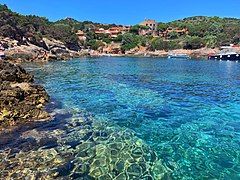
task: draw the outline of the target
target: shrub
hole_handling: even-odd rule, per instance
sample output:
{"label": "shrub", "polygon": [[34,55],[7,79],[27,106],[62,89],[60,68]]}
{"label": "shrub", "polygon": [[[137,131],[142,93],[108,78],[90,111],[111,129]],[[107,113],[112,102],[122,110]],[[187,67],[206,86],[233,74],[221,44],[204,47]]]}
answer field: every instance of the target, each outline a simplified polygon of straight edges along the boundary
{"label": "shrub", "polygon": [[122,42],[123,38],[123,35],[121,34],[119,35],[115,38],[111,39],[115,42]]}
{"label": "shrub", "polygon": [[101,47],[105,46],[103,45],[105,44],[101,41],[97,40],[91,40],[87,42],[87,46],[91,47],[90,48],[90,49],[97,50]]}
{"label": "shrub", "polygon": [[135,25],[131,27],[129,32],[133,34],[139,35],[137,34],[139,34],[140,26],[139,25]]}
{"label": "shrub", "polygon": [[177,39],[179,36],[177,32],[175,31],[173,31],[169,33],[168,36],[169,39]]}
{"label": "shrub", "polygon": [[168,27],[168,25],[164,23],[159,23],[157,27],[157,30],[162,32],[166,30]]}
{"label": "shrub", "polygon": [[149,46],[150,50],[154,51],[155,50],[164,50],[168,49],[168,46],[166,41],[165,41],[161,38],[153,38],[151,42],[150,43],[150,48]]}
{"label": "shrub", "polygon": [[168,50],[181,49],[183,48],[179,42],[180,41],[172,40],[170,41],[168,41],[167,44]]}

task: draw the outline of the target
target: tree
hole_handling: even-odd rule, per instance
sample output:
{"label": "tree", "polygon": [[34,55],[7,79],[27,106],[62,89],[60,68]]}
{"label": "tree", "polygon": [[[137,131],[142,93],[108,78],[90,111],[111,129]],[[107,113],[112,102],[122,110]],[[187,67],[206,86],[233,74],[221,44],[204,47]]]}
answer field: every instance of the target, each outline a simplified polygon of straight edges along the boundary
{"label": "tree", "polygon": [[240,44],[240,33],[238,34],[236,34],[233,39],[233,43],[236,44]]}
{"label": "tree", "polygon": [[203,42],[202,38],[201,38],[197,36],[187,36],[185,40],[185,43],[184,48],[187,49],[198,49],[204,46],[203,43]]}
{"label": "tree", "polygon": [[103,45],[105,44],[101,41],[97,40],[91,40],[87,42],[87,46],[91,47],[90,48],[90,49],[97,50],[101,47],[105,46]]}
{"label": "tree", "polygon": [[228,45],[232,43],[232,39],[229,38],[227,34],[223,33],[219,33],[217,36],[217,41],[219,46],[221,46]]}
{"label": "tree", "polygon": [[149,43],[149,39],[152,37],[144,36],[138,36],[139,45],[142,46],[146,47]]}
{"label": "tree", "polygon": [[165,31],[166,29],[167,31],[168,25],[165,23],[159,23],[157,27],[157,30],[161,32]]}
{"label": "tree", "polygon": [[16,37],[17,32],[15,28],[7,24],[5,25],[4,25],[0,27],[0,35],[5,37],[9,37],[15,39],[17,39],[17,35]]}
{"label": "tree", "polygon": [[182,49],[182,47],[178,40],[170,40],[172,41],[168,41],[167,44],[168,50],[181,49]]}
{"label": "tree", "polygon": [[207,28],[206,28],[205,24],[195,24],[197,25],[193,24],[188,24],[187,28],[189,32],[189,35],[192,36],[204,37],[204,34]]}
{"label": "tree", "polygon": [[102,41],[108,44],[110,44],[112,41],[110,38],[106,37],[107,38],[103,38]]}
{"label": "tree", "polygon": [[210,48],[214,48],[218,46],[218,41],[217,36],[210,35],[205,37],[204,38],[204,44],[206,44],[206,47]]}
{"label": "tree", "polygon": [[150,41],[150,45],[149,49],[153,51],[156,50],[167,50],[168,48],[167,42],[165,41],[161,38],[153,38],[151,42]]}
{"label": "tree", "polygon": [[180,36],[179,35],[176,31],[172,31],[168,34],[168,38],[171,39],[176,39]]}
{"label": "tree", "polygon": [[0,3],[0,11],[7,11],[11,12],[10,9],[9,10],[6,4],[2,5]]}
{"label": "tree", "polygon": [[122,42],[123,36],[122,34],[119,34],[117,37],[112,39],[114,42]]}
{"label": "tree", "polygon": [[138,35],[140,30],[147,30],[150,28],[147,26],[139,25],[135,25],[131,27],[129,32],[133,34]]}
{"label": "tree", "polygon": [[76,51],[80,49],[79,45],[78,44],[78,40],[79,42],[77,35],[73,32],[72,31],[71,27],[67,25],[61,24],[54,24],[54,25],[49,27],[47,36],[51,36],[49,37],[62,41],[69,49],[74,50]]}
{"label": "tree", "polygon": [[96,39],[97,35],[96,37],[96,34],[92,31],[87,30],[86,35],[87,41],[91,40]]}
{"label": "tree", "polygon": [[218,34],[223,32],[223,25],[220,23],[215,22],[213,23],[209,26],[208,30],[207,30],[210,35],[215,35],[216,36]]}
{"label": "tree", "polygon": [[133,34],[139,35],[137,34],[139,34],[140,26],[139,25],[135,25],[131,27],[129,32]]}
{"label": "tree", "polygon": [[121,49],[124,51],[126,51],[134,48],[138,46],[139,42],[139,39],[137,35],[129,33],[127,33],[123,35],[122,38],[122,44]]}

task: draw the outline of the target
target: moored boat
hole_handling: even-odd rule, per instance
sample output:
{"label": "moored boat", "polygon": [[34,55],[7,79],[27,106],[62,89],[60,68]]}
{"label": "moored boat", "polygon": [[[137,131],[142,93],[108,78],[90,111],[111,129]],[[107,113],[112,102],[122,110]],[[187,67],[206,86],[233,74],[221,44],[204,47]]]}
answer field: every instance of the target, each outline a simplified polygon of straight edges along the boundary
{"label": "moored boat", "polygon": [[168,57],[169,59],[178,58],[187,59],[191,59],[189,58],[191,57],[186,54],[169,54]]}
{"label": "moored boat", "polygon": [[240,53],[235,52],[234,48],[231,46],[224,46],[226,47],[221,47],[221,49],[222,49],[220,53],[215,55],[209,55],[208,58],[210,60],[218,60],[233,61],[240,61]]}
{"label": "moored boat", "polygon": [[240,54],[236,53],[231,53],[227,54],[222,54],[209,56],[208,59],[213,60],[225,60],[236,61],[240,61]]}

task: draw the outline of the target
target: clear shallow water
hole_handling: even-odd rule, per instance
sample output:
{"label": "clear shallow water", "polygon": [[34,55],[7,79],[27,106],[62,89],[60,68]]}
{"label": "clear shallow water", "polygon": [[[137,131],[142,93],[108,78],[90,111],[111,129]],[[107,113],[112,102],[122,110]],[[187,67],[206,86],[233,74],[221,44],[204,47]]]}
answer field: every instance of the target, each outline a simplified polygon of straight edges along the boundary
{"label": "clear shallow water", "polygon": [[240,64],[233,62],[228,62],[197,60],[177,60],[142,58],[98,58],[96,59],[78,59],[66,62],[53,62],[43,65],[27,65],[28,70],[32,71],[39,82],[44,85],[51,97],[62,103],[64,109],[83,110],[91,114],[97,119],[112,123],[119,127],[132,130],[135,136],[143,141],[156,152],[161,161],[170,173],[168,178],[179,179],[240,179]]}

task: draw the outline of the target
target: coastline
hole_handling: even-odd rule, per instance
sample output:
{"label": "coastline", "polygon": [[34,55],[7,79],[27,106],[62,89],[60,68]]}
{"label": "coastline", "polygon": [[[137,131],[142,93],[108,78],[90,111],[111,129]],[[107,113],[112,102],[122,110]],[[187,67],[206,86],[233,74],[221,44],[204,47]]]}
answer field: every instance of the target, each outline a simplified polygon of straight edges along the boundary
{"label": "coastline", "polygon": [[166,58],[170,55],[168,54],[174,54],[178,55],[179,54],[183,54],[187,55],[192,58],[200,58],[207,59],[210,53],[211,54],[215,54],[220,52],[221,51],[217,48],[213,49],[209,48],[200,48],[202,49],[191,50],[179,49],[168,51],[129,51],[124,54],[113,54],[99,53],[95,52],[90,54],[89,56],[92,57],[153,57],[151,58],[158,57]]}
{"label": "coastline", "polygon": [[170,51],[139,51],[132,53],[134,52],[128,52],[124,54],[110,54],[93,51],[84,50],[79,52],[75,52],[75,54],[74,55],[70,54],[58,55],[58,58],[53,58],[50,56],[47,58],[30,59],[22,58],[13,59],[13,58],[8,59],[8,54],[6,57],[9,61],[14,63],[31,62],[46,62],[53,61],[70,60],[75,58],[90,57],[94,58],[97,57],[132,57],[141,58],[145,57],[154,58],[168,58],[170,52],[171,53],[178,55],[179,54],[184,54],[192,58],[200,59],[200,58],[204,59],[208,59],[209,54],[215,54],[220,52],[220,50],[218,49],[201,48],[203,49],[190,50],[178,49]]}
{"label": "coastline", "polygon": [[192,50],[178,49],[166,51],[162,50],[151,51],[146,48],[142,47],[138,47],[125,52],[126,53],[120,53],[116,54],[110,53],[105,53],[101,51],[97,50],[83,49],[79,51],[73,51],[67,48],[62,42],[52,39],[43,38],[43,42],[48,46],[45,48],[31,44],[32,43],[23,44],[19,44],[19,42],[13,39],[0,37],[1,43],[7,48],[4,50],[5,58],[8,61],[16,63],[27,62],[42,62],[63,60],[67,60],[75,58],[84,57],[105,57],[103,56],[112,57],[168,57],[169,54],[185,54],[192,58],[202,58],[206,59],[210,54],[215,54],[220,52],[219,48],[212,49],[210,48],[204,48]]}

